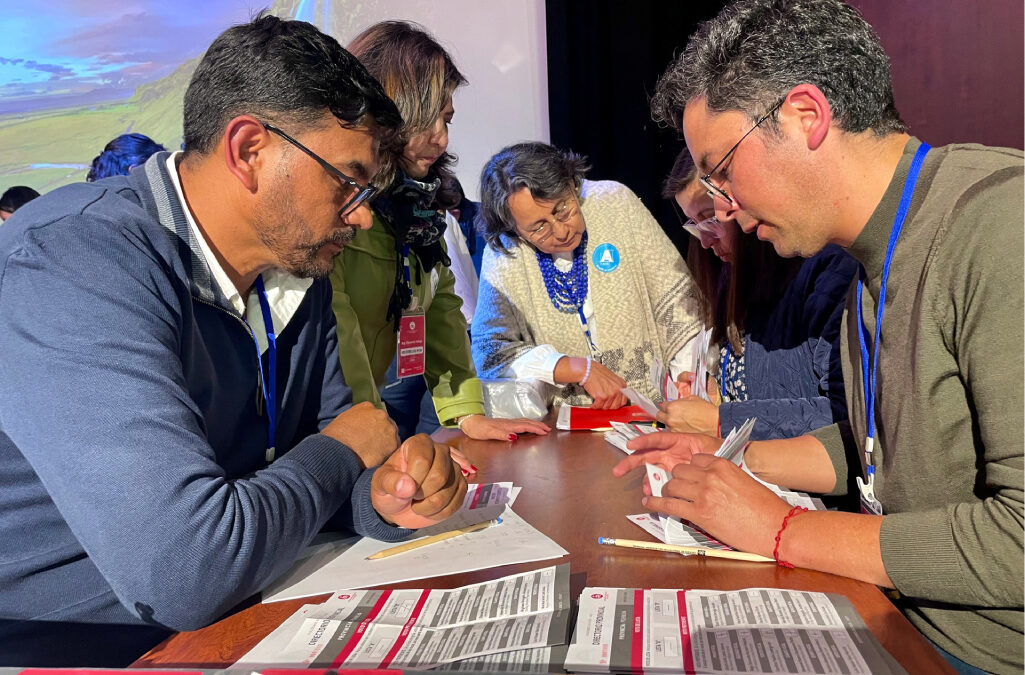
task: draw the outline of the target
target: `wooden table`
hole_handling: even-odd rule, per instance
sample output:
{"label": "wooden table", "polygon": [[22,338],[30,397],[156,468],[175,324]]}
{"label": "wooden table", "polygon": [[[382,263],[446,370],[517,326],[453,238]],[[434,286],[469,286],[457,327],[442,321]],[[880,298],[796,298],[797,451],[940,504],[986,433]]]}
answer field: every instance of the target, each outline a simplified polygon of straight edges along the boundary
{"label": "wooden table", "polygon": [[[611,467],[624,455],[603,440],[601,433],[553,432],[547,437],[524,436],[514,443],[473,441],[451,432],[440,432],[466,453],[479,469],[478,482],[510,481],[524,488],[516,503],[514,511],[570,552],[568,557],[391,585],[395,588],[452,588],[565,562],[571,563],[571,591],[575,597],[586,586],[734,589],[750,587],[772,587],[838,593],[848,597],[876,637],[910,673],[953,673],[949,666],[876,586],[833,575],[800,569],[789,570],[765,563],[754,563],[600,546],[596,543],[599,536],[646,539],[650,538],[623,516],[644,511],[640,504],[642,474],[640,470],[622,479],[612,478]],[[221,668],[232,664],[302,605],[317,600],[311,598],[262,605],[256,603],[202,630],[176,634],[140,658],[133,667],[160,667],[179,666]]]}

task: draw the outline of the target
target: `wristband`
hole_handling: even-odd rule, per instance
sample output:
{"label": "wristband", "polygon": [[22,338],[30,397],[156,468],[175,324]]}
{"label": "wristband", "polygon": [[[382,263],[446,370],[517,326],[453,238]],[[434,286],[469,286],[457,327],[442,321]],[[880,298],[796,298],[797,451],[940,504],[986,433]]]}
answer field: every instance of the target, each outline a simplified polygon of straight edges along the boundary
{"label": "wristband", "polygon": [[460,417],[457,421],[457,427],[461,432],[463,431],[462,427],[464,422],[470,418],[477,415],[475,414],[471,414]]}
{"label": "wristband", "polygon": [[794,506],[783,519],[781,527],[775,538],[775,545],[773,553],[773,557],[779,566],[789,569],[795,568],[793,564],[779,558],[779,550],[781,537],[790,519],[795,516],[807,511],[806,507]]}
{"label": "wristband", "polygon": [[588,356],[586,359],[586,369],[583,378],[579,381],[579,385],[583,386],[586,382],[589,377],[591,371],[592,363],[592,357]]}

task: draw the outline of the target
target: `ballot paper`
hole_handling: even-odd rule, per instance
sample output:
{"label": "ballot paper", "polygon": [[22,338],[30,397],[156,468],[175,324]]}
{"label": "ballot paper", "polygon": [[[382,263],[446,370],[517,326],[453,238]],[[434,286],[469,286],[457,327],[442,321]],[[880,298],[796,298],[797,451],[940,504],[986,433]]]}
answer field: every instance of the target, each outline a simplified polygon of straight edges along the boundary
{"label": "ballot paper", "polygon": [[633,454],[633,450],[631,450],[627,447],[627,443],[634,438],[643,435],[660,432],[660,430],[647,424],[629,423],[614,422],[610,422],[614,430],[604,433],[605,440],[627,454]]}
{"label": "ballot paper", "polygon": [[[673,401],[679,398],[678,390],[675,382],[661,360],[657,358],[653,359],[651,368],[649,372],[649,381],[654,391],[658,392],[664,401]],[[619,390],[633,403],[653,417],[658,414],[658,406],[646,396],[630,387],[624,387]],[[707,340],[705,340],[705,348],[707,351]]]}
{"label": "ballot paper", "polygon": [[[665,520],[670,517],[663,514],[653,513],[628,515],[627,519],[663,543],[684,546],[693,546],[711,549],[730,550],[730,547],[720,542],[686,520],[680,520],[679,529],[675,529],[671,535],[667,537]],[[692,555],[682,553],[680,555]]]}
{"label": "ballot paper", "polygon": [[521,489],[507,482],[470,485],[461,509],[444,522],[419,530],[406,541],[410,541],[501,517],[503,523],[482,530],[429,545],[406,553],[371,561],[366,557],[398,544],[365,538],[351,538],[325,545],[320,552],[299,561],[264,591],[263,602],[274,602],[327,593],[343,588],[365,588],[513,564],[562,557],[567,551],[519,517],[510,507]]}
{"label": "ballot paper", "polygon": [[620,390],[622,394],[628,398],[630,402],[637,406],[653,418],[656,417],[659,411],[657,406],[648,398],[642,394],[629,387],[622,387]]}
{"label": "ballot paper", "polygon": [[578,599],[579,609],[573,638],[566,655],[565,670],[573,672],[612,673],[744,673],[767,674],[814,673],[826,675],[902,674],[906,672],[874,637],[848,599],[840,595],[769,588],[754,588],[728,592],[708,590],[594,588],[585,588]]}
{"label": "ballot paper", "polygon": [[691,389],[692,395],[698,396],[706,401],[711,402],[707,389],[708,370],[706,361],[712,335],[712,329],[703,327],[697,338],[697,346],[695,349],[692,364],[692,371],[695,375]]}
{"label": "ballot paper", "polygon": [[[687,546],[699,546],[727,550],[731,549],[689,521],[663,514],[647,513],[646,514],[628,515],[627,519],[664,543]],[[812,497],[806,493],[786,490],[757,478],[745,467],[741,467],[753,478],[792,506],[799,506],[812,510],[825,510],[822,499]],[[672,477],[660,467],[647,463],[648,479],[653,495],[660,497],[662,488]]]}
{"label": "ballot paper", "polygon": [[741,427],[732,429],[714,455],[726,459],[740,466],[743,458],[742,452],[748,442],[757,418],[748,418]]}
{"label": "ballot paper", "polygon": [[[706,548],[731,549],[688,521],[664,514],[638,514],[626,516],[630,521],[664,543],[686,546],[698,546]],[[777,486],[758,479],[743,464],[741,451],[746,444],[756,419],[750,418],[739,429],[735,429],[729,434],[715,454],[720,457],[734,461],[749,475],[792,506],[801,506],[810,510],[821,510],[825,508],[821,500],[804,493],[785,490]],[[672,478],[661,466],[646,464],[647,478],[653,496],[661,497],[663,487]]]}
{"label": "ballot paper", "polygon": [[440,666],[435,669],[447,672],[473,672],[510,674],[511,673],[541,673],[545,674],[562,672],[568,645],[551,646],[510,651],[484,656],[471,658]]}
{"label": "ballot paper", "polygon": [[661,360],[656,357],[652,362],[652,366],[649,373],[650,382],[654,390],[660,393],[665,401],[672,401],[679,399],[679,393],[675,382],[672,377],[670,372],[664,365]]}
{"label": "ballot paper", "polygon": [[[681,518],[664,514],[659,514],[660,518],[658,523],[661,527],[661,535],[654,535],[663,542],[674,545],[697,546],[702,546],[718,548],[728,548],[710,537],[688,522],[686,524]],[[672,478],[665,470],[658,466],[651,464],[645,464],[647,476],[652,495],[656,497],[662,497],[662,488]],[[643,527],[646,526],[629,516],[630,521]],[[703,542],[703,538],[719,546],[711,546]]]}
{"label": "ballot paper", "polygon": [[321,604],[303,606],[230,668],[258,669],[272,667],[332,669],[377,668],[397,668],[423,670],[467,658],[567,644],[572,607],[569,581],[569,565],[561,565],[455,589],[364,590],[339,590]]}

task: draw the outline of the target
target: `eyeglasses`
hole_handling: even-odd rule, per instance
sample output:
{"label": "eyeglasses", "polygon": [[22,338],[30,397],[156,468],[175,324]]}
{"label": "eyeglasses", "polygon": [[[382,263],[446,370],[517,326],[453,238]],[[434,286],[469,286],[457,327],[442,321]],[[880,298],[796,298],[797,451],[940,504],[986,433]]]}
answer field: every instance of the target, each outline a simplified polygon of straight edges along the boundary
{"label": "eyeglasses", "polygon": [[694,219],[689,219],[683,223],[683,228],[691,235],[698,238],[703,234],[721,238],[722,234],[722,225],[716,216],[712,216],[696,222]]}
{"label": "eyeglasses", "polygon": [[537,227],[527,230],[526,237],[534,243],[539,244],[544,243],[553,235],[555,222],[565,226],[576,214],[579,206],[575,198],[571,201],[565,200],[552,211],[552,217],[554,222],[545,220],[538,223]]}
{"label": "eyeglasses", "polygon": [[379,190],[373,186],[365,186],[345,174],[283,131],[272,125],[266,123],[262,123],[267,130],[276,134],[315,160],[323,168],[338,181],[343,191],[344,204],[339,211],[339,218],[343,218],[352,212],[364,202],[372,198]]}
{"label": "eyeglasses", "polygon": [[711,176],[717,172],[729,159],[739,146],[741,142],[757,129],[761,124],[772,116],[782,105],[786,100],[783,98],[758,120],[753,127],[740,138],[737,142],[713,168],[706,174],[699,178],[700,183],[706,190],[709,196],[714,199],[719,198],[723,200],[732,207],[735,203],[728,193],[721,187],[711,181]]}

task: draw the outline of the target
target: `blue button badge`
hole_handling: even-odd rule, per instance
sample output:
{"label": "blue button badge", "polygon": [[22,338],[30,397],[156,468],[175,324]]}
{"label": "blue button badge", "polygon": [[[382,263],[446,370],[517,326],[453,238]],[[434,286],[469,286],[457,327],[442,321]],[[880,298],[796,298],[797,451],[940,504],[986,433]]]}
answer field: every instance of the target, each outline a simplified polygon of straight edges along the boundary
{"label": "blue button badge", "polygon": [[609,243],[604,243],[597,247],[593,252],[592,261],[595,267],[602,272],[609,273],[618,268],[620,261],[620,255],[618,249],[613,245]]}

